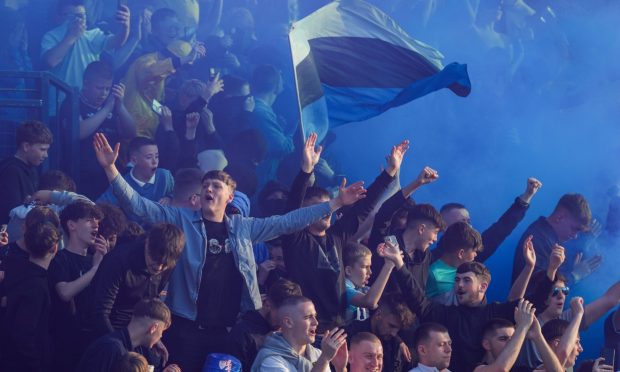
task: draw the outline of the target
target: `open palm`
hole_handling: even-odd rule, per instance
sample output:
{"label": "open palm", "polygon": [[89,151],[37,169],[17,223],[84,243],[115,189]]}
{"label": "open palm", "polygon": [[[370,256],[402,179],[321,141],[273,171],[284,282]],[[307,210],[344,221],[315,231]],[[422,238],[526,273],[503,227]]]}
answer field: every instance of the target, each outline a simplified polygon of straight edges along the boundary
{"label": "open palm", "polygon": [[113,150],[104,134],[100,133],[96,133],[94,137],[93,144],[98,162],[104,168],[112,166],[115,162],[118,157],[120,146],[118,142]]}

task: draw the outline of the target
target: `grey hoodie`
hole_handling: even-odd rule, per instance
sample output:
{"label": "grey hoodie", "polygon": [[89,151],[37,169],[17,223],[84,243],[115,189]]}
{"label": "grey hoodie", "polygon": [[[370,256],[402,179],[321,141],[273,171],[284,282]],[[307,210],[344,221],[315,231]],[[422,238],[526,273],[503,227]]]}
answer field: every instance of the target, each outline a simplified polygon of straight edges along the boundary
{"label": "grey hoodie", "polygon": [[295,367],[297,372],[310,372],[313,367],[313,364],[317,361],[321,354],[321,350],[315,348],[311,345],[307,345],[305,355],[301,356],[296,353],[280,332],[274,332],[266,338],[265,343],[259,352],[252,366],[251,372],[259,372],[263,363],[266,358],[274,356],[284,359],[286,362]]}

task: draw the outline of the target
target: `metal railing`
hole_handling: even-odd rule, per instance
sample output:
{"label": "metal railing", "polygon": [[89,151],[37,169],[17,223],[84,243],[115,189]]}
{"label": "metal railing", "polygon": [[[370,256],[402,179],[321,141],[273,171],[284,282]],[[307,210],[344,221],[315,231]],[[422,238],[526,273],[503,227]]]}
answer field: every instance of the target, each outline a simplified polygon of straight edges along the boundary
{"label": "metal railing", "polygon": [[[0,108],[10,108],[27,109],[36,113],[32,115],[27,115],[24,120],[32,119],[39,120],[48,125],[54,137],[54,143],[50,148],[48,160],[43,164],[43,170],[58,169],[63,171],[72,176],[75,181],[79,183],[79,93],[77,88],[70,86],[49,72],[43,71],[0,71],[0,79],[5,82],[14,79],[23,79],[25,88],[13,88],[5,86],[0,86]],[[60,117],[61,100],[64,96],[70,106],[70,114],[66,121],[61,122]],[[9,85],[14,87],[21,84]]]}

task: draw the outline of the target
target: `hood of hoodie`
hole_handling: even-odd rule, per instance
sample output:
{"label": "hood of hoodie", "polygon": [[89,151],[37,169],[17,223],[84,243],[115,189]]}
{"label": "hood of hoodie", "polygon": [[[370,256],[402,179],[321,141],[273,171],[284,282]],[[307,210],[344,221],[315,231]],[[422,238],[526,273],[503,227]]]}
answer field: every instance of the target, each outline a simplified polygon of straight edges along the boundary
{"label": "hood of hoodie", "polygon": [[239,191],[235,191],[233,200],[230,202],[229,206],[235,208],[240,211],[242,217],[247,217],[250,215],[250,201],[248,197],[243,193]]}

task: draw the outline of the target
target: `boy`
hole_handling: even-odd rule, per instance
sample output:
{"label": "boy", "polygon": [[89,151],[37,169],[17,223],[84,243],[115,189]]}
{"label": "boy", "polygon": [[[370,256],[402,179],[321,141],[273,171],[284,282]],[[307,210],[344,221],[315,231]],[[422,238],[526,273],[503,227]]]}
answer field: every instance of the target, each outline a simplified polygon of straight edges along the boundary
{"label": "boy", "polygon": [[[174,180],[172,174],[166,169],[158,168],[159,162],[159,154],[158,147],[154,141],[148,138],[142,137],[136,137],[130,142],[129,147],[130,160],[134,165],[128,173],[124,175],[125,181],[140,195],[150,200],[157,202],[163,198],[171,196],[174,185]],[[105,193],[98,198],[97,203],[106,202],[115,205],[119,204],[110,186]],[[134,221],[140,222],[136,215],[128,214],[129,218]]]}
{"label": "boy", "polygon": [[0,224],[7,224],[9,220],[9,211],[25,201],[26,197],[33,194],[37,190],[38,180],[38,175],[36,167],[42,164],[48,156],[48,151],[53,139],[52,134],[48,128],[42,123],[38,121],[26,121],[17,128],[16,135],[16,140],[17,150],[14,156],[4,159],[0,164],[0,196]]}
{"label": "boy", "polygon": [[7,290],[7,306],[5,322],[6,328],[1,334],[3,357],[0,363],[0,371],[48,371],[51,354],[51,346],[48,333],[49,325],[50,299],[47,276],[47,270],[57,250],[60,234],[54,225],[48,222],[44,222],[28,229],[25,234],[25,243],[30,254],[29,259],[16,262],[16,268],[15,275],[7,278],[6,286]]}
{"label": "boy", "polygon": [[[83,201],[77,201],[66,206],[60,214],[60,221],[67,238],[67,246],[58,253],[52,262],[49,272],[50,285],[53,289],[52,302],[52,315],[54,320],[51,329],[54,342],[58,347],[54,354],[54,366],[56,370],[73,370],[79,360],[80,355],[86,342],[87,332],[90,326],[88,317],[90,304],[92,300],[92,292],[90,284],[104,256],[107,252],[107,242],[98,233],[98,225],[103,216],[102,212],[94,204]],[[90,246],[94,246],[94,254],[90,254],[89,250]]]}
{"label": "boy", "polygon": [[79,123],[71,123],[71,105],[68,99],[62,105],[60,115],[64,128],[68,129],[72,125],[79,125],[80,151],[80,191],[89,198],[93,200],[105,191],[107,184],[105,174],[97,165],[96,158],[90,149],[92,145],[92,135],[96,132],[101,132],[116,142],[123,138],[129,139],[134,137],[136,131],[134,121],[124,105],[123,100],[125,89],[124,84],[113,84],[114,74],[113,68],[109,63],[102,61],[96,61],[89,64],[84,71],[83,80],[83,86],[80,92]]}
{"label": "boy", "polygon": [[[343,252],[343,262],[345,273],[345,279],[347,307],[345,317],[346,324],[350,324],[353,320],[364,321],[369,317],[369,309],[372,310],[376,308],[389,278],[391,272],[394,266],[390,260],[386,261],[374,283],[369,288],[367,285],[371,275],[371,261],[372,253],[368,248],[360,244],[354,243],[348,243]],[[377,249],[383,249],[381,246]]]}

